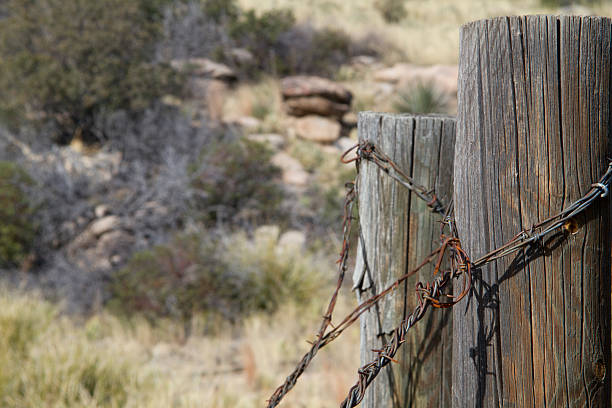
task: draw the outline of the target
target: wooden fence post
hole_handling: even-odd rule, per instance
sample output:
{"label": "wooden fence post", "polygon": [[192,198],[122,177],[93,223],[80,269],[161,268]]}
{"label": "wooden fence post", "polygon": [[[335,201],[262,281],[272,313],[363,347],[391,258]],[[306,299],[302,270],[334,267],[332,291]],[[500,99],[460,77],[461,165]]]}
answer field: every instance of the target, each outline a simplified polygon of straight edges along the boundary
{"label": "wooden fence post", "polygon": [[[359,216],[362,241],[358,247],[354,280],[358,295],[362,300],[391,284],[394,280],[419,264],[438,244],[441,216],[431,212],[424,201],[412,194],[372,163],[364,161],[360,168],[359,191]],[[396,356],[400,362],[386,367],[368,389],[363,403],[363,407],[450,407],[451,361],[451,313],[433,312],[427,316],[409,333],[407,342]],[[451,197],[455,131],[455,118],[439,116],[392,115],[362,111],[359,116],[359,139],[370,141],[397,163],[402,170],[423,186],[435,187],[437,195],[444,204],[448,204]],[[388,341],[388,335],[416,305],[414,290],[417,279],[431,280],[425,270],[421,275],[417,275],[361,317],[361,363],[370,362],[375,354],[371,351]]]}
{"label": "wooden fence post", "polygon": [[[457,141],[454,182],[455,212],[458,230],[463,247],[473,259],[502,244],[519,232],[556,213],[583,195],[606,170],[610,156],[611,108],[610,67],[611,19],[595,17],[529,16],[525,17],[504,17],[470,23],[462,27],[460,45]],[[600,201],[576,219],[579,229],[574,235],[557,236],[508,259],[500,259],[475,273],[470,297],[453,308],[453,407],[610,407],[610,199]]]}

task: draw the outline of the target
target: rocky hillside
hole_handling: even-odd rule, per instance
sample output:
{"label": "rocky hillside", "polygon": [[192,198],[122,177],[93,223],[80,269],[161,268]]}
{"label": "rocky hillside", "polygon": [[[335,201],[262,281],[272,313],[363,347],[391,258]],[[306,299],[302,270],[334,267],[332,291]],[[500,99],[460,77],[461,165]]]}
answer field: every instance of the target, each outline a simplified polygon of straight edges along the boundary
{"label": "rocky hillside", "polygon": [[[297,240],[296,252],[335,251],[344,182],[351,179],[353,168],[340,166],[338,156],[356,142],[357,113],[364,110],[455,113],[457,66],[438,42],[421,41],[438,51],[437,57],[425,57],[414,51],[414,38],[400,46],[394,34],[408,35],[414,22],[434,14],[433,6],[404,4],[389,16],[386,7],[398,6],[391,1],[362,4],[378,34],[357,23],[359,11],[338,3],[322,14],[324,6],[275,8],[266,2],[221,0],[160,1],[153,9],[132,1],[110,13],[99,4],[81,15],[71,6],[76,0],[56,5],[48,0],[38,0],[26,15],[21,0],[12,0],[0,11],[0,52],[4,97],[0,107],[0,160],[8,163],[0,174],[0,188],[11,193],[0,201],[0,210],[7,218],[6,232],[0,234],[0,266],[7,281],[43,288],[52,298],[64,300],[71,311],[90,311],[110,304],[129,275],[148,284],[135,268],[144,259],[161,266],[160,276],[178,276],[158,283],[168,290],[159,292],[165,305],[177,301],[171,291],[216,276],[219,269],[201,265],[215,259],[221,269],[230,267],[227,259],[197,256],[181,248],[187,237],[201,245],[193,253],[224,247],[223,238],[242,230],[252,237],[261,226],[274,225]],[[121,21],[129,21],[142,35],[119,48],[105,40],[125,35]],[[114,303],[150,312],[157,299],[122,299]],[[472,4],[459,3],[456,18],[437,13],[440,21],[454,24],[469,17]],[[85,28],[97,12],[108,24],[106,37]],[[48,18],[53,10],[83,23],[72,33],[73,26]],[[159,315],[181,314],[185,305],[159,308]],[[329,17],[339,13],[355,24],[329,24]],[[503,4],[478,13],[504,13]],[[242,264],[234,273],[246,276],[253,272]],[[524,3],[525,10],[539,10],[540,5]],[[76,44],[64,44],[64,38],[81,38]],[[121,61],[115,61],[111,55],[134,56]],[[207,308],[214,309],[222,299],[215,299]]]}

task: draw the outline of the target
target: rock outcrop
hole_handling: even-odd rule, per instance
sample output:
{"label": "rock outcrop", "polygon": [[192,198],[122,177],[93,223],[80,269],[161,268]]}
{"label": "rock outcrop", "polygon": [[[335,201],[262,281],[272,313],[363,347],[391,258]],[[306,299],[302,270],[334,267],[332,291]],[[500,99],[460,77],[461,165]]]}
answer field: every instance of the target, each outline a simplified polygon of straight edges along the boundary
{"label": "rock outcrop", "polygon": [[171,66],[177,70],[185,73],[190,76],[188,83],[189,88],[197,110],[205,112],[208,117],[213,120],[223,120],[223,107],[225,100],[228,86],[237,80],[237,75],[232,69],[225,65],[205,58],[189,58],[187,59],[179,59],[171,61]]}
{"label": "rock outcrop", "polygon": [[129,255],[135,242],[134,237],[126,221],[115,215],[105,215],[92,221],[85,229],[68,244],[67,249],[68,259],[75,265],[84,270],[95,270],[108,271],[115,265],[124,262]]}
{"label": "rock outcrop", "polygon": [[311,114],[333,117],[339,119],[350,110],[350,106],[352,98],[351,92],[339,84],[324,78],[313,76],[291,76],[283,79],[281,83],[282,94],[286,109],[289,115],[294,116],[303,116]]}
{"label": "rock outcrop", "polygon": [[291,127],[295,135],[303,139],[319,143],[329,144],[334,142],[340,137],[341,129],[341,120],[350,110],[352,95],[350,91],[341,85],[324,78],[313,76],[294,76],[285,78],[281,82],[281,90],[285,109],[288,115],[298,118],[291,122]]}

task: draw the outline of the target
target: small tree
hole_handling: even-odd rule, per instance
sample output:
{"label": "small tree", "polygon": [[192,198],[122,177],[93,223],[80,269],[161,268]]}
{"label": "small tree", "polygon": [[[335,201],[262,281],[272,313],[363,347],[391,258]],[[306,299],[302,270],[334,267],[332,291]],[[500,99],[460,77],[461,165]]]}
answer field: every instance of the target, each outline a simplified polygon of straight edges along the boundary
{"label": "small tree", "polygon": [[94,128],[97,115],[120,109],[136,112],[146,107],[154,100],[165,94],[179,89],[179,80],[168,66],[152,63],[154,48],[159,32],[160,9],[166,0],[147,1],[142,0],[7,0],[4,7],[5,17],[0,20],[0,113],[7,124],[16,125],[25,122],[52,123],[56,131],[56,140],[65,143],[79,135],[85,140],[96,140],[102,135]]}

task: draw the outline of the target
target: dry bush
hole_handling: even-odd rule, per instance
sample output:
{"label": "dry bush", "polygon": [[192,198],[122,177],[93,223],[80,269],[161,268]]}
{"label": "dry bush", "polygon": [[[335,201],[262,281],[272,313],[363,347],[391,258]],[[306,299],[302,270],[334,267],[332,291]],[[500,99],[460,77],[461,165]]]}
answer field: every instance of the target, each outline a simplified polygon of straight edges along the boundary
{"label": "dry bush", "polygon": [[199,163],[194,166],[191,186],[196,195],[194,206],[200,214],[200,218],[209,224],[256,225],[282,219],[280,204],[283,198],[283,191],[279,183],[280,169],[270,163],[271,151],[264,145],[244,139],[237,139],[212,144],[203,150]]}
{"label": "dry bush", "polygon": [[[242,233],[215,236],[206,233],[194,234],[176,237],[171,243],[135,254],[126,266],[112,277],[110,308],[121,315],[141,315],[153,322],[160,318],[175,318],[189,325],[194,316],[200,316],[213,322],[220,316],[227,322],[237,323],[250,314],[258,312],[272,313],[288,303],[295,303],[306,308],[328,280],[321,273],[330,267],[325,258],[309,252],[304,248],[297,248],[302,253],[293,253],[278,246],[279,228],[258,229],[252,240]],[[215,329],[208,324],[207,330]]]}
{"label": "dry bush", "polygon": [[[357,40],[362,36],[353,38],[340,28],[318,28],[305,21],[296,24],[294,14],[290,5],[283,7],[274,7],[264,10],[247,7],[240,8],[235,0],[209,0],[202,2],[192,1],[185,3],[178,2],[169,7],[165,14],[164,25],[165,37],[158,48],[158,57],[163,60],[169,60],[175,58],[206,57],[226,63],[238,71],[243,78],[253,79],[264,73],[275,76],[305,73],[331,76],[339,66],[355,55],[366,54],[375,55],[381,46],[368,41]],[[235,48],[247,49],[254,57],[248,62],[236,60],[232,53]]]}

